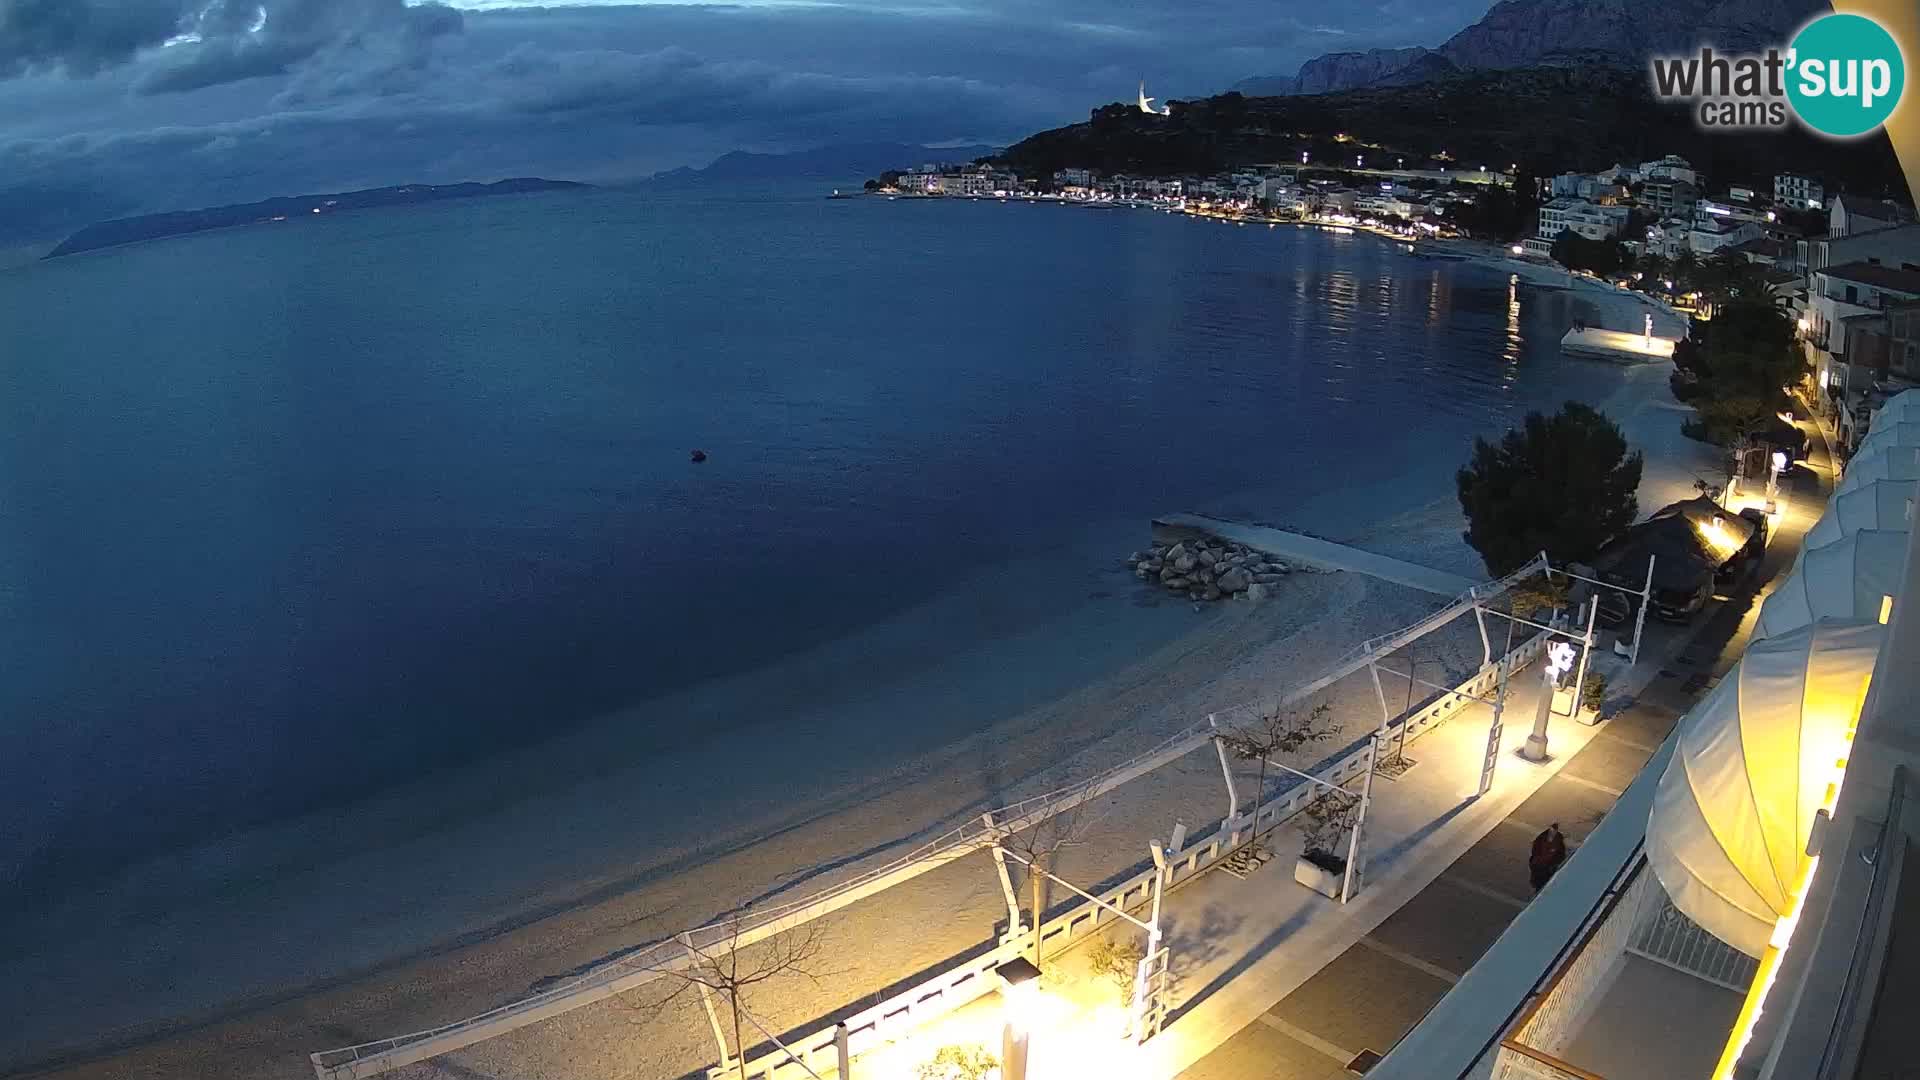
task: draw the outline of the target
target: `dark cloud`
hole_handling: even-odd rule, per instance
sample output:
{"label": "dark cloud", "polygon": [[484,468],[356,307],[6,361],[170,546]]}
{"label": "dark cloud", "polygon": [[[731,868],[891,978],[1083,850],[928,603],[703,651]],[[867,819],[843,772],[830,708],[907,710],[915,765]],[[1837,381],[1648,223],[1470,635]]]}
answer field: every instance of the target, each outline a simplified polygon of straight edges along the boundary
{"label": "dark cloud", "polygon": [[394,70],[418,70],[425,66],[434,40],[462,30],[463,15],[447,6],[429,3],[410,5],[401,0],[220,0],[191,22],[184,41],[165,50],[137,80],[136,89],[144,93],[183,92],[234,81],[287,74],[308,63],[348,78],[364,79]]}
{"label": "dark cloud", "polygon": [[419,67],[435,39],[459,32],[464,22],[461,12],[439,3],[408,4],[405,0],[0,0],[0,79],[53,70],[80,77],[141,60],[144,68],[134,86],[144,93],[183,92],[234,81],[285,74],[308,62],[330,63],[345,69]]}
{"label": "dark cloud", "polygon": [[138,50],[159,45],[175,35],[188,16],[186,0],[0,0],[0,78],[13,77],[37,70],[57,69],[85,76],[130,61]]}
{"label": "dark cloud", "polygon": [[833,142],[997,142],[1084,117],[1091,106],[1131,98],[1139,78],[1161,99],[1212,92],[1248,75],[1288,72],[1319,51],[1390,44],[1434,44],[1473,18],[1479,0],[1364,0],[1332,7],[1259,0],[845,0],[824,4],[561,7],[463,13],[441,3],[398,0],[0,0],[0,242],[33,240],[110,215],[416,180],[433,182],[529,173],[605,181],[706,161],[730,149],[801,150]]}

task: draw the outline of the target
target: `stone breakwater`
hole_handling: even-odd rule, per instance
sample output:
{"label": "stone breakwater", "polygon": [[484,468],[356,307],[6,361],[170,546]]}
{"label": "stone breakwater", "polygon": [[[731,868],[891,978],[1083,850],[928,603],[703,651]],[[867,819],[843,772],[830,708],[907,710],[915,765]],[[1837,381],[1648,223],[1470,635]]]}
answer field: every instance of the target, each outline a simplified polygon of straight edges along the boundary
{"label": "stone breakwater", "polygon": [[1182,593],[1194,600],[1214,601],[1233,596],[1255,601],[1267,598],[1273,586],[1292,571],[1287,564],[1246,546],[1207,538],[1191,538],[1168,545],[1157,544],[1145,552],[1134,552],[1128,560],[1137,579],[1157,583],[1173,592]]}

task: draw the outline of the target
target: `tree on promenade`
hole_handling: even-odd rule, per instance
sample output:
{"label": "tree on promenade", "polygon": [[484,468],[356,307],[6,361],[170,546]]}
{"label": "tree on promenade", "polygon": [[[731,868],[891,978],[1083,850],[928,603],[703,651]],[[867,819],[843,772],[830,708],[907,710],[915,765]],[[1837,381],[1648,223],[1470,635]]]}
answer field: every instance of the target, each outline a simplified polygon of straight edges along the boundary
{"label": "tree on promenade", "polygon": [[[1277,755],[1294,752],[1311,743],[1323,741],[1331,737],[1337,729],[1330,719],[1331,705],[1323,702],[1306,711],[1275,709],[1264,712],[1254,721],[1232,727],[1218,735],[1220,743],[1238,759],[1258,762],[1259,774],[1253,812],[1257,815],[1266,791],[1266,778],[1270,760]],[[1259,836],[1259,824],[1256,816],[1254,838]]]}
{"label": "tree on promenade", "polygon": [[1489,572],[1503,577],[1544,549],[1556,562],[1588,559],[1635,520],[1638,512],[1636,492],[1642,474],[1643,454],[1630,450],[1618,426],[1597,410],[1577,402],[1567,402],[1557,414],[1529,413],[1519,428],[1509,430],[1498,443],[1476,438],[1471,459],[1456,475],[1457,494],[1469,527],[1463,538],[1481,555]]}
{"label": "tree on promenade", "polygon": [[1684,399],[1691,403],[1753,401],[1762,418],[1787,407],[1787,387],[1803,379],[1807,365],[1794,340],[1791,319],[1764,294],[1747,287],[1721,307],[1712,320],[1695,320],[1687,338],[1677,343],[1673,359],[1681,380],[1686,383]]}
{"label": "tree on promenade", "polygon": [[[750,913],[742,911],[725,920],[718,940],[700,946],[691,933],[678,937],[684,951],[673,961],[665,961],[651,967],[669,980],[674,988],[664,996],[651,1000],[622,999],[625,1007],[653,1016],[692,991],[700,996],[719,1046],[722,1067],[732,1069],[741,1080],[747,1080],[744,1028],[750,1013],[745,1001],[756,988],[775,979],[798,976],[816,983],[836,973],[824,967],[825,946],[818,921],[809,921],[756,943],[743,944],[742,939]],[[714,1001],[716,994],[725,1010],[733,1041],[730,1051]]]}
{"label": "tree on promenade", "polygon": [[1035,818],[1034,824],[1000,836],[997,846],[1014,856],[1008,869],[1009,875],[1019,883],[1012,885],[1017,894],[1023,888],[1030,895],[1031,959],[1038,966],[1041,962],[1041,925],[1049,900],[1050,888],[1049,873],[1057,873],[1056,865],[1061,852],[1082,842],[1098,820],[1098,815],[1092,812],[1090,791],[1084,788],[1075,788],[1048,796],[1025,813]]}

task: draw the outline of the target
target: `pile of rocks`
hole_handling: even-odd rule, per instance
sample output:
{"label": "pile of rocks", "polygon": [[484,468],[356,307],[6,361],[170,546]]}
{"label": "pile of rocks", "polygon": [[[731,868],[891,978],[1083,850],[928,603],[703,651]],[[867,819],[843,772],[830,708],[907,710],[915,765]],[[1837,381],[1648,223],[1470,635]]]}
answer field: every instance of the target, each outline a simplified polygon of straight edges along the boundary
{"label": "pile of rocks", "polygon": [[1171,591],[1186,594],[1195,600],[1215,601],[1230,596],[1242,596],[1251,600],[1262,600],[1290,569],[1288,565],[1244,546],[1205,537],[1167,545],[1156,545],[1147,552],[1135,552],[1128,558],[1136,577],[1144,581],[1156,581]]}

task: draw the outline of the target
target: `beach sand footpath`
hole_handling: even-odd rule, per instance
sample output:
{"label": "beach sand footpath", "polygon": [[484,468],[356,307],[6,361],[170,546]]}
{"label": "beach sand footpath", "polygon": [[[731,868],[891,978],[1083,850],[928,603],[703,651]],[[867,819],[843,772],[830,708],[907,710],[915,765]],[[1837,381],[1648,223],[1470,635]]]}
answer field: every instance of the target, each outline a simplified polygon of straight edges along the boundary
{"label": "beach sand footpath", "polygon": [[[966,816],[1122,761],[1211,712],[1269,695],[1310,675],[1357,641],[1417,619],[1440,598],[1346,574],[1291,575],[1269,602],[1193,606],[1133,580],[1119,558],[1144,544],[1144,520],[1009,567],[996,567],[885,624],[766,669],[668,698],[542,746],[379,798],[137,868],[106,889],[0,931],[1,1072],[44,1061],[56,1077],[310,1077],[305,1053],[438,1024],[515,999],[535,986],[754,900],[793,899],[894,857]],[[776,1032],[862,998],[986,939],[1005,909],[987,859],[973,856],[823,921],[833,954],[822,982],[770,983],[754,1009]],[[711,1037],[693,999],[658,1010],[605,1002],[394,1075],[544,1078],[676,1077],[713,1060]],[[1285,516],[1326,524],[1327,537],[1477,578],[1457,506],[1436,465],[1417,488],[1339,491]],[[1064,864],[1074,881],[1097,882],[1142,862],[1146,837],[1165,836],[1177,818],[1198,829],[1226,810],[1215,760],[1197,753],[1103,799],[1096,829]],[[1602,406],[1648,456],[1642,511],[1685,496],[1711,449],[1681,437],[1664,364],[1626,370]],[[1326,757],[1379,722],[1370,687],[1333,688],[1342,734],[1302,758]],[[1456,635],[1433,643],[1446,664],[1478,662],[1478,643]],[[1085,602],[1059,607],[1060,574],[1073,573]],[[641,737],[667,717],[683,740]],[[62,1056],[127,1040],[123,1052]],[[1447,447],[1447,469],[1466,448]]]}
{"label": "beach sand footpath", "polygon": [[[136,869],[108,888],[6,928],[0,1000],[13,1019],[0,1039],[5,1069],[60,1059],[87,1046],[138,1039],[138,1047],[55,1075],[307,1076],[306,1052],[442,1022],[513,999],[535,984],[755,899],[796,896],[893,857],[966,815],[1117,763],[1205,714],[1323,662],[1355,640],[1417,616],[1428,597],[1378,604],[1364,581],[1340,575],[1293,575],[1268,604],[1204,605],[1158,599],[1118,564],[1127,544],[1064,553],[1099,597],[1067,612],[1034,610],[1038,601],[996,572],[993,593],[972,582],[850,644],[659,706],[722,735],[635,757],[620,724],[606,725],[454,777]],[[875,976],[889,979],[987,936],[991,916],[903,939],[911,955],[874,955]],[[1005,632],[963,655],[938,655],[929,629],[961,619],[997,625]],[[1144,857],[1141,837],[1168,829],[1175,812],[1203,821],[1201,807],[1140,808],[1155,825],[1124,828],[1127,864]],[[672,1037],[688,1037],[689,1068],[709,1054],[699,1026],[668,1023],[646,1040],[664,1054]],[[494,1053],[565,1037],[565,1020],[475,1050]],[[1221,812],[1217,764],[1200,762],[1207,820]],[[724,729],[719,720],[765,709],[764,728]],[[846,1001],[864,991],[841,980],[819,1000]],[[991,875],[978,876],[984,900],[997,899]],[[1052,560],[1031,573],[1058,574]]]}

